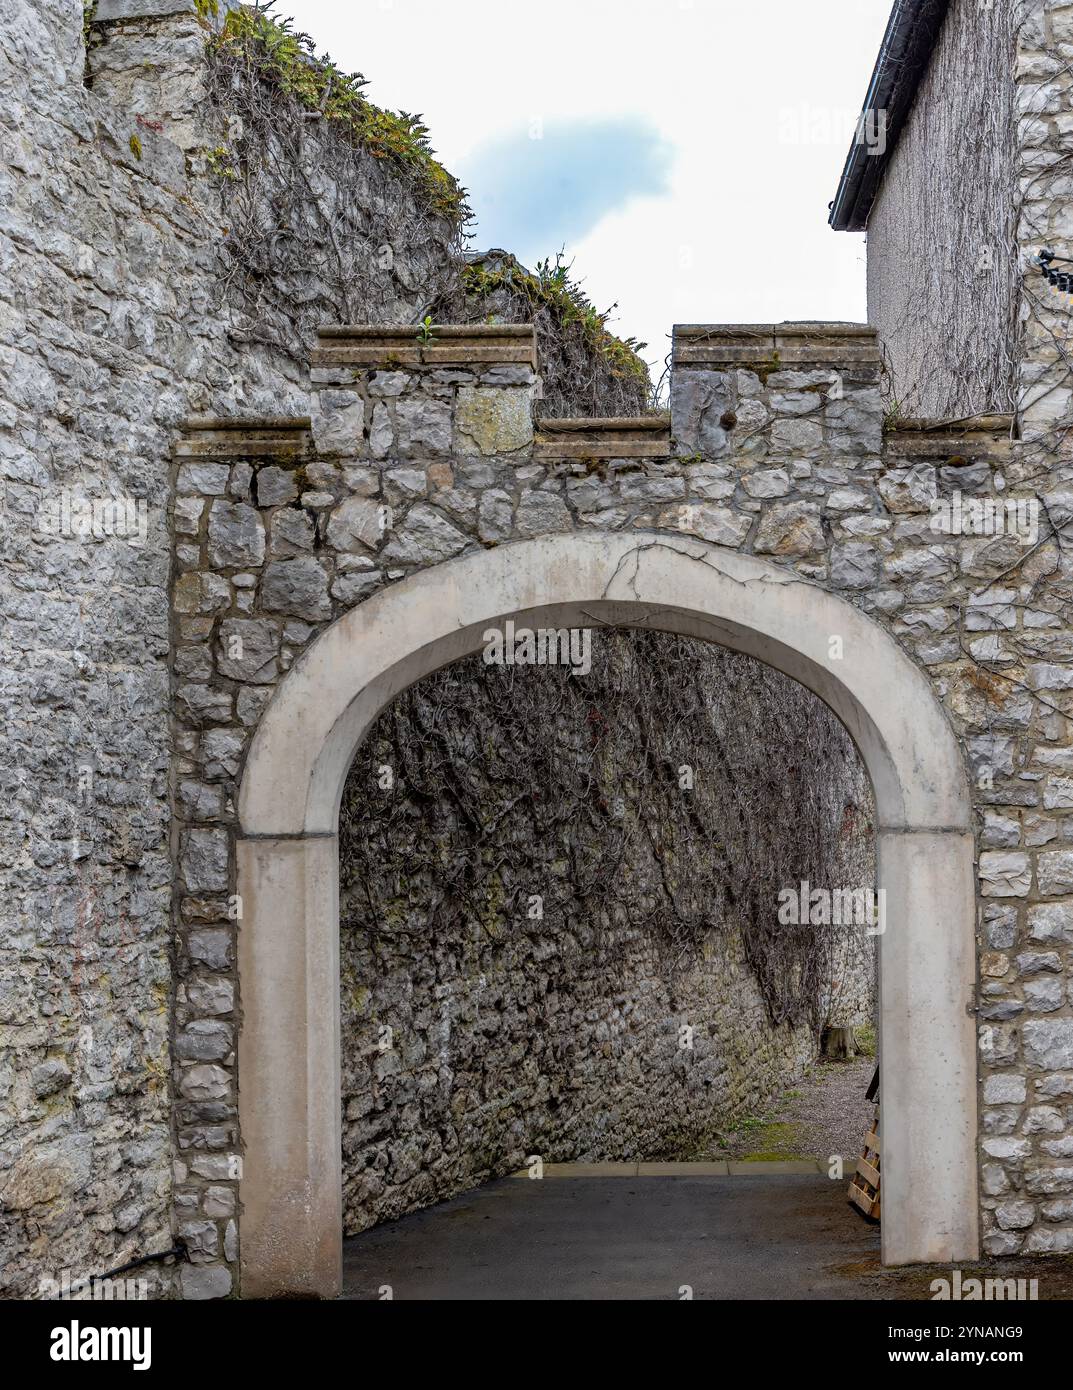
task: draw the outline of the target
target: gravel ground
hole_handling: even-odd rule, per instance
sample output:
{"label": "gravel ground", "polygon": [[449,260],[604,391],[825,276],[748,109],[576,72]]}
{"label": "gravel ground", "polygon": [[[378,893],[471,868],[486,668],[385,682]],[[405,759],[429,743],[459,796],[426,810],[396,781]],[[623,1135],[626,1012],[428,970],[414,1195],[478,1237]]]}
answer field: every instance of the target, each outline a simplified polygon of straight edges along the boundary
{"label": "gravel ground", "polygon": [[817,1158],[825,1162],[831,1155],[842,1155],[848,1175],[861,1151],[864,1138],[872,1123],[873,1105],[864,1098],[876,1066],[875,1058],[865,1057],[848,1062],[819,1063],[810,1068],[804,1078],[775,1098],[761,1115],[750,1117],[735,1131],[724,1135],[724,1145],[712,1144],[696,1156],[737,1159]]}

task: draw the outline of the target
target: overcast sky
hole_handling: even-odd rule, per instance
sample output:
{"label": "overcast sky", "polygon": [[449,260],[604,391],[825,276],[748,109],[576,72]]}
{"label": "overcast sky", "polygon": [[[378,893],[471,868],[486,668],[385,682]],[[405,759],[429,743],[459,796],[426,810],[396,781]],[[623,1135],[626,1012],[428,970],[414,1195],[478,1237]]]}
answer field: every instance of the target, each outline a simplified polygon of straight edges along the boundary
{"label": "overcast sky", "polygon": [[672,323],[865,318],[863,236],[832,232],[825,221],[891,7],[890,0],[540,0],[285,0],[282,9],[342,66],[369,78],[368,96],[380,105],[424,114],[440,159],[467,185],[477,214],[474,247],[504,246],[530,265],[562,248],[600,309],[617,302],[614,331],[649,341],[648,360],[662,363]]}

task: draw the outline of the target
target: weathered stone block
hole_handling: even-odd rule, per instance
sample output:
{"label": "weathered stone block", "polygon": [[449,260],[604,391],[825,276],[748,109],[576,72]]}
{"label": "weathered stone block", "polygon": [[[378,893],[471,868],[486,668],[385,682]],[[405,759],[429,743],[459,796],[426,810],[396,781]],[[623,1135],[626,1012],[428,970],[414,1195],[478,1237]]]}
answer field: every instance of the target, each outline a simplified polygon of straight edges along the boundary
{"label": "weathered stone block", "polygon": [[330,545],[337,550],[348,553],[372,553],[383,537],[387,515],[382,504],[372,499],[363,497],[352,497],[343,502],[330,514],[327,530],[327,537]]}
{"label": "weathered stone block", "polygon": [[508,540],[511,534],[513,515],[513,501],[508,493],[495,489],[488,489],[480,494],[478,529],[478,534],[484,542],[498,542]]}
{"label": "weathered stone block", "polygon": [[185,463],[180,467],[177,482],[177,490],[180,495],[187,494],[217,497],[222,497],[227,493],[230,471],[226,464],[204,462],[200,463]]}
{"label": "weathered stone block", "polygon": [[458,452],[463,455],[507,455],[528,448],[533,441],[532,405],[530,392],[524,390],[462,386],[458,391],[455,415],[455,427]]}
{"label": "weathered stone block", "polygon": [[759,553],[791,556],[812,554],[824,548],[825,544],[819,510],[813,503],[791,502],[766,508],[762,515],[755,543],[755,550]]}
{"label": "weathered stone block", "polygon": [[210,556],[212,565],[224,569],[258,566],[263,562],[265,554],[265,529],[259,513],[249,504],[215,500],[209,512],[208,532]]}
{"label": "weathered stone block", "polygon": [[369,436],[369,449],[374,459],[386,459],[391,453],[395,444],[395,434],[394,425],[390,410],[385,403],[379,402],[374,406]]}
{"label": "weathered stone block", "polygon": [[859,589],[871,588],[879,581],[880,557],[875,545],[861,542],[846,542],[832,546],[830,576],[832,584],[840,588]]}
{"label": "weathered stone block", "polygon": [[1046,1071],[1064,1070],[1073,1067],[1073,1019],[1030,1019],[1023,1024],[1023,1041],[1025,1060],[1029,1066]]}
{"label": "weathered stone block", "polygon": [[672,373],[670,398],[673,436],[683,451],[700,453],[707,458],[727,452],[728,432],[720,423],[721,419],[734,405],[732,382],[726,373],[713,371],[697,371],[680,368]]}
{"label": "weathered stone block", "polygon": [[256,476],[256,491],[257,503],[259,507],[286,506],[295,501],[300,493],[294,473],[285,469],[270,465],[259,470]]}
{"label": "weathered stone block", "polygon": [[1025,1005],[1031,1012],[1044,1013],[1053,1012],[1062,1007],[1065,1002],[1066,989],[1062,980],[1055,978],[1044,978],[1027,981],[1023,989]]}
{"label": "weathered stone block", "polygon": [[984,1084],[984,1099],[986,1104],[1022,1104],[1026,1098],[1027,1082],[1024,1076],[1004,1074],[986,1076]]}
{"label": "weathered stone block", "polygon": [[260,592],[261,605],[266,612],[281,613],[316,621],[331,616],[331,604],[328,592],[328,576],[319,562],[311,557],[298,557],[292,559],[273,561],[266,566]]}
{"label": "weathered stone block", "polygon": [[188,933],[186,940],[187,951],[192,961],[205,965],[214,970],[225,970],[230,967],[232,960],[232,934],[229,928],[215,927],[195,930]]}
{"label": "weathered stone block", "polygon": [[194,976],[187,981],[185,987],[187,1004],[194,1013],[206,1015],[222,1015],[232,1011],[234,1004],[234,985],[229,979],[210,976]]}
{"label": "weathered stone block", "polygon": [[1026,1230],[1034,1224],[1036,1217],[1036,1209],[1035,1204],[1027,1201],[1010,1201],[999,1205],[995,1210],[995,1218],[1001,1229],[1017,1231]]}
{"label": "weathered stone block", "polygon": [[1027,854],[990,851],[980,854],[979,873],[983,896],[988,897],[1027,897],[1031,886],[1031,865]]}
{"label": "weathered stone block", "polygon": [[1073,850],[1044,852],[1038,856],[1037,873],[1040,893],[1045,896],[1059,896],[1073,893]]}
{"label": "weathered stone block", "polygon": [[180,1058],[205,1062],[222,1061],[232,1052],[232,1028],[230,1024],[214,1020],[195,1020],[177,1034],[175,1041],[176,1053]]}
{"label": "weathered stone block", "polygon": [[572,526],[572,519],[564,501],[556,493],[538,490],[523,493],[519,501],[515,516],[515,532],[522,536],[535,536],[558,533],[570,530]]}
{"label": "weathered stone block", "polygon": [[396,420],[399,452],[413,456],[448,454],[451,450],[452,438],[452,419],[450,403],[433,397],[412,396],[399,399],[396,405]]}
{"label": "weathered stone block", "polygon": [[784,496],[791,491],[790,480],[785,470],[780,468],[763,470],[743,476],[742,485],[749,496],[759,499],[767,499]]}
{"label": "weathered stone block", "polygon": [[226,1069],[218,1065],[207,1063],[184,1068],[181,1073],[179,1088],[182,1095],[189,1100],[200,1101],[222,1099],[230,1094],[231,1082],[231,1075]]}
{"label": "weathered stone block", "polygon": [[183,1264],[180,1275],[180,1285],[183,1298],[193,1301],[200,1301],[226,1298],[232,1291],[232,1276],[226,1264]]}
{"label": "weathered stone block", "polygon": [[435,509],[424,503],[416,503],[402,522],[397,524],[395,532],[382,553],[382,559],[389,563],[418,564],[434,563],[461,552],[469,542],[468,537]]}
{"label": "weathered stone block", "polygon": [[219,674],[228,678],[258,684],[267,684],[275,681],[279,673],[280,634],[276,623],[263,620],[230,619],[221,623],[217,644],[216,666]]}
{"label": "weathered stone block", "polygon": [[358,393],[339,390],[327,390],[314,393],[314,412],[312,416],[312,432],[318,453],[323,457],[343,456],[358,457],[364,450],[365,401]]}
{"label": "weathered stone block", "polygon": [[224,830],[194,829],[184,833],[181,838],[180,868],[188,890],[194,893],[224,891],[229,887],[229,851],[227,834]]}

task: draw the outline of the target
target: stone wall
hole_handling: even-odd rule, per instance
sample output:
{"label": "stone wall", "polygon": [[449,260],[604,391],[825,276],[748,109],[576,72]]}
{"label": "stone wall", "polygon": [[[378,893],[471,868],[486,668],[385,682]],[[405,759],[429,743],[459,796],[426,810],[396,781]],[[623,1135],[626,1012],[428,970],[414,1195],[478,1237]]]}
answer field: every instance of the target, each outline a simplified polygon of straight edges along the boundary
{"label": "stone wall", "polygon": [[[469,377],[459,342],[446,337],[426,351],[388,338],[333,337],[317,357],[313,430],[323,459],[334,460],[331,488],[307,502],[340,518],[321,527],[332,548],[347,545],[370,587],[473,546],[549,531],[634,528],[690,534],[769,557],[854,602],[888,630],[927,673],[962,744],[974,780],[980,847],[982,1173],[986,1247],[990,1253],[1068,1249],[1073,1235],[1065,1201],[1073,1192],[1070,1166],[1073,1021],[1069,984],[1073,890],[1071,836],[1068,560],[1046,527],[1068,519],[1072,498],[1061,466],[1042,489],[1033,461],[1009,441],[1009,417],[978,420],[944,430],[909,420],[885,436],[875,337],[859,327],[785,325],[770,329],[679,328],[671,387],[673,445],[653,421],[581,427],[544,422],[533,444],[524,409],[533,379],[512,336],[499,344],[506,363]],[[937,527],[937,505],[955,496],[1043,499],[1040,544],[1027,547],[1015,534],[983,535]],[[368,532],[361,496],[393,507],[388,533]],[[323,595],[340,555],[302,566]]]}
{"label": "stone wall", "polygon": [[887,169],[868,222],[869,320],[878,328],[889,368],[886,396],[904,415],[954,418],[991,411],[1016,412],[1023,438],[1041,442],[1037,472],[1046,472],[1049,454],[1060,452],[1073,405],[1073,383],[1065,350],[1071,300],[1051,289],[1039,272],[1038,253],[1045,249],[1073,261],[1073,232],[1068,213],[1073,167],[1067,116],[1073,81],[1067,67],[1073,39],[1073,7],[1064,0],[1015,0],[989,5],[953,0],[913,107]]}
{"label": "stone wall", "polygon": [[[1067,433],[1073,394],[1066,349],[1071,300],[1046,286],[1035,262],[1042,248],[1071,259],[1069,108],[1073,7],[1061,0],[1031,0],[987,7],[955,2],[869,224],[870,310],[894,363],[940,364],[932,386],[917,398],[927,412],[960,415],[1013,401],[1009,430],[1024,440],[962,472],[964,448],[942,465],[943,444],[911,430],[893,436],[910,467],[903,475],[917,505],[953,486],[995,499],[1012,493],[1041,500],[1039,547],[975,538],[915,553],[919,591],[940,602],[912,616],[923,661],[933,665],[978,777],[983,912],[980,996],[983,1120],[982,1159],[986,1249],[993,1254],[1073,1249],[1073,1020],[1069,948],[1073,940],[1073,793],[1068,661],[1073,652],[1069,550],[1062,542],[1073,512]],[[930,295],[916,292],[921,246],[961,251],[966,274]],[[950,294],[971,297],[972,331],[960,330]],[[917,249],[912,266],[898,250],[897,227],[914,232]],[[981,266],[975,248],[997,244],[1003,254]],[[998,119],[1004,126],[986,150],[978,136]],[[961,52],[990,79],[967,81]],[[896,281],[914,287],[894,293]]]}
{"label": "stone wall", "polygon": [[[1019,416],[1025,438],[1040,441],[1039,471],[1045,471],[1052,456],[1067,457],[1066,433],[1073,410],[1073,383],[1066,346],[1073,300],[1052,290],[1040,275],[1036,258],[1044,248],[1067,260],[1073,260],[1073,225],[1070,221],[1069,202],[1073,186],[1073,154],[1069,124],[1070,96],[1073,84],[1068,68],[1073,42],[1073,6],[1054,0],[1024,0],[1017,6],[1018,40],[1016,80],[1018,158],[1013,192],[1017,219],[1015,233],[1022,271],[1018,309],[1023,328],[1023,349],[1019,367]],[[1058,264],[1055,269],[1067,271],[1072,267]]]}
{"label": "stone wall", "polygon": [[495,666],[475,657],[423,681],[395,702],[360,749],[344,795],[340,822],[344,1224],[350,1234],[516,1169],[533,1153],[548,1161],[682,1158],[724,1135],[814,1060],[821,1027],[873,1022],[875,941],[858,929],[770,932],[783,885],[874,887],[871,790],[848,734],[820,701],[780,673],[721,648],[658,633],[592,633],[591,669]]}
{"label": "stone wall", "polygon": [[[274,334],[254,336],[224,291],[229,269],[218,181],[156,123],[190,123],[182,108],[118,110],[102,92],[148,92],[166,55],[125,79],[101,50],[89,90],[78,0],[0,0],[0,267],[0,458],[3,468],[5,718],[10,736],[0,834],[5,850],[0,1086],[0,1259],[7,1292],[33,1292],[42,1273],[90,1273],[170,1244],[173,1177],[178,1229],[192,1249],[179,1290],[192,1297],[233,1290],[241,1145],[235,1122],[233,796],[250,732],[279,678],[324,626],[380,586],[471,548],[560,531],[630,528],[692,534],[761,554],[852,600],[886,627],[932,678],[975,776],[980,852],[982,1173],[988,1250],[995,1254],[1073,1248],[1073,818],[1068,555],[1050,538],[1028,552],[1014,540],[936,535],[929,522],[935,501],[966,495],[1044,496],[1047,525],[1070,517],[1070,467],[1052,453],[1047,468],[1009,443],[1010,420],[972,422],[954,433],[905,426],[883,436],[877,357],[865,334],[828,328],[681,331],[676,342],[672,444],[664,421],[532,429],[536,376],[532,336],[516,331],[327,337],[318,352],[311,430],[301,334],[283,297],[272,308]],[[1048,106],[1034,163],[1047,174],[1037,209],[1059,237],[1064,175],[1061,56],[1071,8],[1039,2],[1026,9],[1020,82]],[[1044,421],[1062,413],[1064,368],[1051,336],[1035,343],[1025,371],[1049,373]],[[81,501],[123,500],[100,538],[81,533]],[[179,423],[192,412],[246,418],[191,431],[173,467],[169,452]],[[175,858],[183,873],[174,956],[167,913]]]}
{"label": "stone wall", "polygon": [[[167,514],[172,430],[190,408],[255,409],[270,395],[287,409],[298,363],[241,363],[228,345],[226,315],[214,295],[211,219],[195,202],[179,148],[85,90],[82,5],[75,0],[5,0],[0,7],[0,264],[0,444],[6,505],[3,513],[4,713],[8,736],[2,818],[4,876],[0,1018],[4,1047],[0,1076],[0,1285],[5,1293],[31,1294],[43,1274],[100,1272],[135,1256],[171,1247],[169,742]],[[63,520],[63,500],[129,498],[146,520],[144,537],[82,535]]]}
{"label": "stone wall", "polygon": [[983,6],[976,0],[953,0],[929,67],[889,163],[868,222],[868,317],[878,330],[890,373],[885,392],[903,415],[941,418],[1014,409],[1020,329],[1018,314],[1019,265],[1015,242],[1016,137],[1014,72],[1015,22],[1013,0]]}
{"label": "stone wall", "polygon": [[[307,410],[308,343],[293,286],[282,279],[262,301],[256,325],[234,284],[225,201],[234,181],[213,174],[200,143],[227,138],[228,113],[206,113],[205,46],[228,7],[98,0],[88,61],[80,0],[0,0],[0,433],[4,712],[9,738],[0,833],[4,854],[0,1000],[0,1292],[31,1293],[41,1277],[66,1269],[80,1277],[171,1246],[170,1012],[174,991],[171,931],[169,604],[171,446],[178,425],[190,412],[239,413]],[[395,258],[396,278],[420,289],[426,256],[457,239],[457,227],[428,216],[421,259]],[[221,1107],[208,1097],[189,1098],[181,1127],[224,1123]],[[378,188],[402,208],[413,202],[407,176],[381,170]],[[330,132],[308,130],[307,155],[325,155]],[[320,300],[332,318],[346,316],[327,290]],[[186,1268],[183,1288],[200,1292],[198,1271]]]}
{"label": "stone wall", "polygon": [[[3,970],[0,974],[0,1291],[26,1293],[62,1268],[79,1277],[171,1245],[172,1149],[234,1118],[215,1096],[187,1094],[172,1134],[169,1089],[174,978],[169,904],[172,882],[168,533],[174,432],[187,415],[307,411],[310,320],[411,319],[445,292],[459,272],[460,218],[428,208],[411,171],[342,140],[325,122],[303,120],[299,158],[285,147],[281,93],[256,88],[270,118],[275,101],[279,130],[243,121],[238,98],[208,50],[233,4],[175,0],[99,0],[88,14],[79,0],[0,0],[0,297],[0,376],[5,710],[10,736],[0,834],[4,847]],[[373,277],[333,263],[315,229],[346,220],[355,245],[376,252]],[[279,226],[298,215],[307,253],[298,272],[283,240],[269,237],[252,265],[240,228]],[[298,212],[280,193],[311,170],[319,171]],[[187,1266],[181,1289],[194,1296],[221,1289]],[[220,993],[202,1002],[219,1022],[231,1017]],[[219,1215],[230,1195],[182,1216]],[[337,187],[324,172],[340,168],[354,175],[349,187]],[[261,287],[251,299],[246,272],[253,270]]]}
{"label": "stone wall", "polygon": [[[327,625],[382,587],[475,547],[589,526],[723,530],[733,517],[744,535],[759,518],[768,553],[788,554],[804,567],[825,544],[818,518],[809,532],[800,528],[810,506],[787,515],[777,499],[785,484],[777,467],[752,474],[739,502],[732,464],[703,456],[723,426],[703,420],[703,441],[672,445],[668,417],[582,422],[532,421],[537,377],[534,330],[523,326],[441,327],[425,342],[410,328],[326,330],[312,361],[312,416],[307,420],[194,421],[177,448],[174,514],[174,665],[176,676],[176,834],[180,874],[176,1053],[180,1150],[179,1225],[209,1288],[231,1288],[235,1247],[228,1220],[238,1167],[231,1009],[236,983],[234,955],[242,904],[235,904],[232,851],[238,778],[253,731],[280,678]],[[514,1160],[521,1133],[486,1135],[495,1149],[441,1162],[438,1189],[428,1175],[412,1174],[414,1141],[393,1137],[401,1173],[376,1216],[444,1192]],[[432,955],[417,961],[404,985],[398,954],[378,981],[357,952],[348,1008],[363,1046],[370,1004],[402,990],[413,1005],[434,966]],[[754,1009],[751,1037],[767,1039],[755,1071],[726,1092],[727,1106],[744,1103],[793,1071],[806,1051],[802,1039],[760,1028]],[[870,438],[870,382],[859,390],[847,384],[844,448],[864,449]],[[741,861],[742,885],[763,900],[753,917],[777,934],[776,897],[788,865],[752,877]],[[769,731],[803,692],[786,686],[779,702],[736,699],[737,714]],[[639,989],[657,978],[657,943],[626,933]],[[718,952],[682,994],[683,1007],[717,980]],[[652,989],[646,1018],[659,1018],[677,996],[666,982]],[[726,1053],[738,1047],[708,1003],[699,1026],[721,1036]],[[741,737],[756,789],[763,738]],[[758,425],[767,408],[758,399],[739,408],[743,429]],[[838,824],[846,799],[837,813],[804,817],[814,834]],[[370,1120],[357,1116],[347,1143],[363,1147]],[[630,989],[600,995],[609,1014],[622,1009]],[[724,959],[739,984],[745,979],[730,939]],[[683,442],[698,424],[686,407],[676,431]],[[406,855],[406,839],[387,838],[385,856]],[[713,1078],[727,1055],[712,1047],[706,1064]],[[644,1043],[646,1058],[665,1041],[656,1029]],[[827,790],[844,794],[848,761]],[[652,1130],[622,1139],[634,1145],[656,1141]],[[470,929],[462,917],[450,929],[461,943]],[[574,986],[582,995],[593,980],[579,969]],[[612,762],[612,776],[629,776],[630,761]],[[753,812],[755,826],[771,811],[765,800]],[[394,739],[394,757],[406,761],[406,741]],[[819,394],[793,398],[821,411]],[[397,913],[390,897],[369,910]],[[411,1058],[428,1043],[410,1034]],[[494,1071],[504,1063],[493,1049],[488,1064]],[[549,1143],[561,1142],[553,1126],[543,1131]],[[495,971],[518,968],[508,956]],[[810,701],[795,716],[807,724]],[[574,959],[564,943],[560,965]],[[407,1127],[419,1118],[404,1106]],[[801,440],[809,426],[794,418]],[[421,1015],[417,1034],[433,1025]]]}

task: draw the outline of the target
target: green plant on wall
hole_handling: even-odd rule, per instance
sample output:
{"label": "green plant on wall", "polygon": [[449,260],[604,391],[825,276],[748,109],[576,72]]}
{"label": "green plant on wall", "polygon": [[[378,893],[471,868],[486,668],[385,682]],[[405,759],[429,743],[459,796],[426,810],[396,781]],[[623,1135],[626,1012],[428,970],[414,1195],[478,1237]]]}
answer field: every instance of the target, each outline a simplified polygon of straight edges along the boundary
{"label": "green plant on wall", "polygon": [[538,263],[535,272],[529,272],[512,258],[506,263],[489,269],[479,264],[470,264],[461,272],[466,295],[480,299],[504,287],[520,294],[526,299],[533,311],[545,307],[564,330],[576,325],[588,347],[606,361],[613,375],[639,382],[648,390],[650,384],[648,367],[639,354],[647,345],[633,338],[620,339],[608,330],[607,324],[617,304],[604,311],[598,310],[579,284],[570,277],[572,263],[566,262],[561,251],[552,262],[550,257]]}
{"label": "green plant on wall", "polygon": [[229,152],[226,146],[221,145],[205,151],[205,162],[208,169],[214,176],[230,179],[236,179],[240,176],[231,160]]}
{"label": "green plant on wall", "polygon": [[240,57],[263,78],[311,112],[346,133],[374,157],[395,162],[415,173],[434,212],[463,221],[468,217],[464,189],[433,156],[428,130],[419,114],[386,111],[372,104],[362,92],[368,82],[361,73],[341,71],[327,54],[318,55],[312,37],[293,28],[292,20],[274,16],[272,4],[265,8],[244,7],[231,11],[215,43],[221,51]]}

